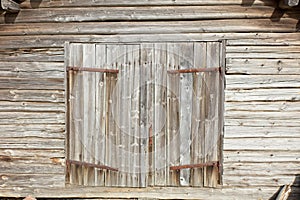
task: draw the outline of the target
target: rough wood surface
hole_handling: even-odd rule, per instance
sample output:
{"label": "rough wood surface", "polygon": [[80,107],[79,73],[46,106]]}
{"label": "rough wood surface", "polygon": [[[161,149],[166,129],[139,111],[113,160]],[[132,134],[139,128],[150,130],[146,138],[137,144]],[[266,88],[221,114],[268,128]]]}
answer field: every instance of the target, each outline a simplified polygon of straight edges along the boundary
{"label": "rough wood surface", "polygon": [[[168,6],[146,7],[142,6],[128,7],[73,7],[72,9],[66,8],[55,8],[33,9],[25,9],[20,11],[17,16],[8,14],[4,15],[0,15],[0,23],[12,22],[17,23],[30,23],[38,21],[41,22],[75,22],[98,21],[127,21],[131,20],[135,21],[144,20],[185,20],[208,19],[229,19],[236,18],[240,19],[245,18],[276,18],[277,16],[273,14],[275,8],[267,6],[253,6],[249,7],[239,6],[224,5],[222,6]],[[299,16],[297,11],[289,10],[279,17],[286,18],[290,15]]]}
{"label": "rough wood surface", "polygon": [[277,5],[271,0],[260,0],[256,1],[248,0],[227,0],[223,1],[217,0],[212,0],[208,1],[202,0],[179,0],[175,1],[169,0],[127,0],[123,1],[115,0],[108,1],[102,0],[92,1],[94,0],[88,0],[84,1],[76,0],[70,1],[66,0],[48,1],[50,0],[44,1],[34,0],[28,1],[30,0],[26,0],[20,4],[21,8],[25,9],[36,8],[69,7],[80,7],[80,6],[84,7],[95,6],[93,7],[100,6],[134,6],[138,5],[143,6],[155,5],[159,6],[172,5],[221,5],[219,4],[226,5],[242,5],[246,6],[257,5],[270,5],[268,6]]}

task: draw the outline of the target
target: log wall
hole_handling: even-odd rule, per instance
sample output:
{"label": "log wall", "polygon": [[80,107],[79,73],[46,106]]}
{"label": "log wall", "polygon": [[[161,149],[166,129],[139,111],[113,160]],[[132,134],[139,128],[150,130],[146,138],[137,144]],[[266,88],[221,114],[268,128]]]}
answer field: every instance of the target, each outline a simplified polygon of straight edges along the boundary
{"label": "log wall", "polygon": [[[0,169],[0,196],[24,196],[28,194],[44,197],[60,197],[149,198],[154,197],[168,199],[180,198],[193,199],[241,199],[269,199],[281,185],[295,182],[290,199],[297,199],[300,169],[300,131],[299,127],[300,95],[300,56],[299,9],[278,10],[276,1],[270,0],[149,0],[110,0],[72,0],[25,0],[21,5],[21,12],[9,14],[0,10]],[[64,46],[65,41],[113,43],[215,41],[226,40],[226,72],[223,183],[222,189],[203,189],[182,188],[175,191],[174,188],[137,190],[110,189],[98,190],[86,188],[79,191],[75,189],[65,189],[65,121]],[[61,193],[55,192],[50,188],[61,188]]]}

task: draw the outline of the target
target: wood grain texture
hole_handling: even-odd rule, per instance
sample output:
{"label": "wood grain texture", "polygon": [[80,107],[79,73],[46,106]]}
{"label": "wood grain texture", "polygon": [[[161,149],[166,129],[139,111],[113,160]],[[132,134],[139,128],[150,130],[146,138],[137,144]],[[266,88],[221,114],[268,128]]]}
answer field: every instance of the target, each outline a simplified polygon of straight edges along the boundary
{"label": "wood grain texture", "polygon": [[[221,6],[198,6],[160,6],[146,7],[142,6],[128,7],[73,7],[72,9],[66,8],[55,8],[33,9],[25,9],[20,11],[17,16],[12,14],[0,15],[0,23],[5,23],[9,22],[18,23],[47,22],[58,22],[62,23],[69,22],[103,21],[123,21],[158,20],[185,20],[208,19],[228,19],[259,18],[276,18],[277,16],[273,14],[275,8],[267,6],[253,6],[249,7],[225,5]],[[291,15],[297,17],[298,15],[297,11],[291,10],[287,10],[281,17],[285,18]]]}

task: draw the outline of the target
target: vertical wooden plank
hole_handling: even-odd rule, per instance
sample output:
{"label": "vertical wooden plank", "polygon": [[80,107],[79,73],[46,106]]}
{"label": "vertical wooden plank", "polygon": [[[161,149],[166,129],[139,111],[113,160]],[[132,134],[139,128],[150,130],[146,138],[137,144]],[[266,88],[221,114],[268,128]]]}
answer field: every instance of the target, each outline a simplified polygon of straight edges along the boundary
{"label": "vertical wooden plank", "polygon": [[[71,134],[74,139],[72,143],[72,149],[71,158],[75,160],[82,161],[82,154],[83,150],[82,145],[83,121],[83,115],[82,96],[83,92],[82,88],[83,82],[83,72],[72,72],[74,76],[74,86],[73,86],[70,98],[71,98],[70,103],[73,111],[71,115]],[[72,66],[83,66],[83,49],[81,44],[71,44],[70,55],[71,53],[70,64]],[[83,184],[83,174],[82,166],[72,165],[71,169],[72,177],[71,183],[81,185]]]}
{"label": "vertical wooden plank", "polygon": [[128,178],[127,181],[126,186],[131,187],[136,187],[137,185],[135,184],[136,180],[135,181],[136,175],[134,169],[134,161],[135,157],[134,153],[135,139],[135,135],[134,124],[136,120],[135,117],[135,105],[137,105],[134,98],[136,94],[135,94],[137,88],[136,87],[134,79],[135,79],[135,68],[134,70],[135,63],[138,63],[139,59],[139,45],[127,45],[127,60],[126,67],[127,87],[128,87],[126,96],[127,96],[126,100],[127,98],[126,106],[128,107],[127,114],[125,117],[127,118],[126,135],[127,139],[126,148],[126,170]]}
{"label": "vertical wooden plank", "polygon": [[[106,90],[107,102],[106,107],[107,111],[106,126],[106,147],[107,145],[106,157],[107,165],[111,167],[117,168],[121,167],[119,165],[118,149],[119,145],[119,130],[118,126],[116,122],[117,122],[119,116],[117,110],[119,107],[119,90],[115,91],[117,82],[117,74],[110,73],[106,73],[106,83],[107,81]],[[117,69],[119,64],[117,59],[118,57],[119,45],[107,45],[106,53],[107,53],[106,57],[107,63],[107,68],[112,69]],[[106,186],[118,186],[118,177],[119,173],[109,170],[106,172],[105,183]],[[117,93],[117,98],[114,98],[114,93]]]}
{"label": "vertical wooden plank", "polygon": [[139,183],[140,161],[139,147],[140,139],[139,141],[140,133],[140,116],[139,112],[140,94],[140,67],[141,63],[139,57],[140,59],[140,45],[138,45],[138,50],[133,52],[134,56],[132,57],[138,57],[138,59],[134,60],[133,65],[133,69],[132,76],[133,74],[132,88],[133,88],[131,100],[131,130],[133,135],[131,143],[132,161],[132,186],[135,187],[139,187]]}
{"label": "vertical wooden plank", "polygon": [[167,83],[167,43],[156,43],[154,47],[155,49],[155,58],[153,67],[155,72],[154,77],[154,96],[153,94],[154,102],[154,108],[153,117],[154,121],[152,130],[154,139],[154,170],[153,168],[155,184],[157,186],[167,186],[167,175],[169,172],[167,161],[167,136],[166,132],[167,132],[166,128],[167,122],[166,118],[167,116]]}
{"label": "vertical wooden plank", "polygon": [[[192,74],[188,73],[181,73],[180,76],[180,134],[180,165],[191,164],[190,154],[191,134],[191,122],[193,87],[193,78]],[[180,46],[180,52],[179,57],[180,69],[188,69],[193,67],[194,63],[193,54],[194,56],[193,47],[193,43],[181,43]],[[190,169],[182,169],[180,172],[180,186],[189,186],[190,182]]]}
{"label": "vertical wooden plank", "polygon": [[[83,141],[83,161],[89,163],[95,163],[95,134],[96,136],[95,127],[95,117],[96,119],[95,112],[95,78],[96,72],[83,72],[83,97],[82,95],[83,101],[84,116],[83,121],[83,128],[84,130],[82,139]],[[83,44],[83,66],[91,68],[95,67],[95,44]],[[95,170],[93,167],[84,167],[84,185],[94,186],[95,182],[95,176],[94,178]]]}
{"label": "vertical wooden plank", "polygon": [[[64,46],[65,55],[65,60],[64,65],[65,69],[64,80],[66,94],[65,99],[66,112],[65,116],[66,122],[66,136],[65,141],[66,141],[65,145],[66,153],[65,151],[65,156],[67,160],[70,160],[71,144],[73,141],[73,139],[71,139],[70,131],[71,118],[70,113],[74,112],[71,110],[70,101],[71,91],[70,89],[74,83],[73,84],[73,80],[72,73],[71,72],[67,70],[67,68],[70,64],[70,43],[66,42]],[[66,184],[70,184],[71,178],[71,172],[70,174],[71,167],[72,166],[67,163],[66,162],[65,174],[66,180]]]}
{"label": "vertical wooden plank", "polygon": [[[215,161],[219,160],[218,159],[218,128],[219,124],[218,119],[219,119],[218,112],[219,106],[218,102],[219,84],[219,74],[214,72],[209,72],[206,81],[208,88],[207,101],[206,105],[208,110],[208,115],[206,120],[205,129],[205,162]],[[207,67],[219,67],[220,54],[219,47],[219,42],[211,42],[207,44]],[[216,167],[206,167],[204,172],[205,180],[204,185],[210,187],[215,187],[218,182],[218,173]]]}
{"label": "vertical wooden plank", "polygon": [[149,149],[149,136],[150,138],[149,132],[150,128],[149,121],[152,121],[151,117],[151,108],[150,108],[152,99],[149,95],[149,91],[151,94],[151,87],[149,87],[148,82],[150,80],[150,76],[152,65],[153,48],[152,44],[141,44],[141,59],[142,65],[141,63],[140,78],[140,107],[139,105],[140,113],[140,140],[139,144],[140,162],[140,176],[139,187],[146,187],[147,179],[147,175],[149,168],[149,159],[148,155]]}
{"label": "vertical wooden plank", "polygon": [[[223,146],[224,128],[224,110],[225,94],[224,96],[225,88],[225,78],[226,58],[226,51],[225,53],[226,47],[226,42],[225,40],[220,43],[220,63],[221,71],[219,74],[219,107],[218,114],[219,118],[218,133],[218,159],[221,164],[223,163]],[[223,171],[223,165],[219,165],[219,171],[218,175],[219,179],[219,184],[223,183],[222,177]]]}
{"label": "vertical wooden plank", "polygon": [[[205,73],[197,73],[193,75],[193,90],[194,92],[192,104],[192,133],[191,139],[192,137],[191,150],[191,163],[193,164],[204,163],[204,143],[205,137],[204,139],[205,127],[205,95],[206,87],[205,78]],[[194,67],[197,68],[206,67],[206,43],[202,42],[194,43]],[[203,168],[196,168],[191,170],[191,186],[203,186]]]}
{"label": "vertical wooden plank", "polygon": [[[167,83],[168,91],[167,112],[168,140],[168,162],[169,166],[174,166],[179,165],[180,149],[179,121],[179,74],[168,74],[168,78]],[[177,44],[171,43],[167,43],[167,64],[168,70],[173,70],[179,68],[179,63],[178,59],[179,51]],[[170,170],[168,182],[168,186],[179,186],[179,175],[180,175],[179,171]]]}
{"label": "vertical wooden plank", "polygon": [[[95,82],[96,86],[95,99],[96,103],[95,107],[96,111],[95,116],[96,114],[95,131],[96,129],[95,138],[95,163],[97,164],[108,165],[106,164],[105,155],[106,148],[105,135],[105,122],[106,118],[105,105],[106,96],[105,91],[106,86],[105,77],[105,73],[96,73]],[[96,45],[96,67],[99,68],[106,68],[106,45],[102,45],[98,44],[100,45]],[[98,186],[104,186],[105,180],[105,170],[99,169],[97,169],[95,173],[95,185]]]}

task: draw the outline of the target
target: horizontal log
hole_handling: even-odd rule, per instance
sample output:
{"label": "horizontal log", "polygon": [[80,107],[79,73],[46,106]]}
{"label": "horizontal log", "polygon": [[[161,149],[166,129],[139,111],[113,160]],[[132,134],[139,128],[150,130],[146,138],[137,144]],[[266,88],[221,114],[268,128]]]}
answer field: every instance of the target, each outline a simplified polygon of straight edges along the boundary
{"label": "horizontal log", "polygon": [[280,119],[262,119],[264,118],[256,119],[252,118],[252,119],[249,118],[245,119],[231,118],[229,119],[225,118],[225,125],[228,126],[239,126],[258,127],[286,127],[288,130],[288,127],[298,127],[299,125],[298,121],[296,120],[283,120],[279,118]]}
{"label": "horizontal log", "polygon": [[48,188],[60,187],[64,187],[65,183],[65,175],[63,174],[58,174],[54,176],[53,174],[47,174],[47,172],[43,174],[15,174],[1,173],[0,176],[0,184],[1,188],[10,187],[15,187],[36,188],[43,188],[50,187]]}
{"label": "horizontal log", "polygon": [[[295,38],[267,38],[262,40],[260,39],[246,39],[230,40],[226,41],[226,45],[231,46],[260,46],[264,45],[269,46],[291,46],[295,45],[299,46],[300,45],[300,41],[299,40],[295,40]],[[299,34],[298,36],[294,35],[299,38]]]}
{"label": "horizontal log", "polygon": [[225,93],[225,101],[240,101],[238,102],[247,101],[298,101],[300,100],[300,96],[299,89],[297,88],[290,88],[286,89],[282,88],[278,89],[279,88],[273,89],[256,89],[246,90],[242,89],[236,90],[226,90]]}
{"label": "horizontal log", "polygon": [[226,48],[226,52],[229,53],[280,53],[280,52],[285,54],[294,53],[299,53],[300,51],[300,46],[227,46]]}
{"label": "horizontal log", "polygon": [[[244,200],[263,199],[267,199],[275,193],[278,189],[278,187],[245,187],[241,188],[235,187],[227,187],[220,189],[213,188],[181,187],[162,187],[138,188],[118,188],[110,187],[112,188],[102,187],[78,187],[75,186],[71,187],[67,187],[63,189],[58,188],[50,189],[45,188],[37,189],[32,192],[32,195],[36,197],[57,198],[79,198],[77,197],[86,198],[106,198],[104,199],[119,198],[117,199],[124,198],[126,199],[131,198],[145,198],[151,199],[155,198],[164,199],[201,199],[212,200],[235,199],[238,197],[242,196]],[[11,188],[7,188],[7,192],[3,191],[0,195],[16,195],[16,191]]]}
{"label": "horizontal log", "polygon": [[[275,187],[276,186],[280,186],[288,184],[292,184],[295,180],[295,175],[283,176],[278,175],[276,176],[259,176],[255,175],[251,176],[243,176],[235,175],[237,176],[229,175],[223,175],[223,181],[225,186],[229,186],[233,187],[238,186],[251,187],[255,186],[257,187],[262,186],[266,187],[267,186],[271,186]],[[295,182],[295,186],[299,186],[299,181]]]}
{"label": "horizontal log", "polygon": [[300,158],[299,153],[297,150],[293,151],[285,151],[281,150],[273,151],[275,150],[268,151],[270,150],[264,151],[266,150],[247,151],[243,151],[235,150],[229,151],[225,150],[223,156],[224,154],[224,163],[261,163],[265,165],[267,163],[281,163],[279,162],[286,163],[291,163],[298,162],[299,164]]}
{"label": "horizontal log", "polygon": [[52,102],[63,103],[65,102],[64,91],[58,90],[15,90],[11,89],[13,90],[0,90],[0,100],[2,101],[21,102]]}
{"label": "horizontal log", "polygon": [[248,58],[250,59],[242,58],[230,58],[226,60],[226,74],[247,74],[260,75],[258,74],[267,75],[277,74],[286,75],[295,75],[300,74],[300,69],[299,67],[300,63],[300,59],[268,59],[270,58],[262,59],[256,59]]}
{"label": "horizontal log", "polygon": [[59,78],[63,79],[64,77],[64,63],[62,62],[10,62],[0,62],[0,77],[21,78]]}
{"label": "horizontal log", "polygon": [[54,112],[58,113],[59,112],[65,112],[65,103],[60,103],[54,102],[56,103],[50,102],[25,102],[27,101],[19,102],[1,101],[0,105],[0,112],[44,112]]}
{"label": "horizontal log", "polygon": [[300,173],[299,165],[300,164],[296,162],[292,163],[284,163],[279,163],[232,163],[224,164],[223,167],[223,172],[226,177],[226,175],[231,176],[229,175],[238,176],[263,176],[270,177],[283,176],[281,177],[288,176],[293,176]]}
{"label": "horizontal log", "polygon": [[278,102],[231,102],[226,102],[225,105],[225,112],[236,111],[245,111],[249,112],[256,111],[261,111],[274,112],[272,111],[279,112],[291,112],[289,111],[295,112],[299,112],[300,110],[300,101],[294,102],[280,101]]}
{"label": "horizontal log", "polygon": [[64,139],[48,138],[38,138],[40,137],[25,138],[19,137],[21,138],[1,138],[0,143],[0,149],[29,149],[63,149],[65,148],[64,141],[65,143]]}
{"label": "horizontal log", "polygon": [[60,158],[62,160],[65,156],[65,150],[63,149],[31,149],[21,148],[19,149],[0,149],[0,158],[1,162],[5,162],[24,163],[29,164],[29,166],[32,164],[58,164],[62,164],[58,162]]}
{"label": "horizontal log", "polygon": [[300,127],[288,127],[290,128],[284,127],[258,127],[238,126],[225,126],[225,130],[224,137],[227,138],[247,138],[251,137],[253,138],[258,137],[263,138],[263,137],[267,138],[271,137],[284,138],[296,138],[296,137],[300,138]]}
{"label": "horizontal log", "polygon": [[[120,22],[103,22],[99,23],[95,22],[75,23],[77,22],[63,23],[44,23],[10,24],[0,24],[1,31],[0,35],[5,36],[15,36],[19,35],[27,38],[29,34],[33,38],[39,38],[39,35],[69,35],[73,34],[77,35],[92,34],[96,35],[105,34],[144,34],[155,33],[159,34],[164,33],[174,33],[178,34],[187,33],[205,33],[210,32],[215,33],[238,32],[252,34],[248,32],[293,32],[294,32],[298,19],[283,18],[278,22],[273,22],[268,19],[226,19],[214,20],[214,26],[211,25],[211,20],[181,21],[172,21],[166,22],[166,21]],[[286,41],[296,42],[299,37],[294,33],[290,33],[291,37],[287,37]],[[276,38],[268,37],[264,39],[284,41],[284,37],[282,34],[280,38],[274,37]],[[254,39],[260,39],[259,35],[255,35]],[[232,38],[234,43],[237,38]],[[246,37],[241,39],[250,39]],[[1,43],[6,42],[1,40]],[[90,36],[91,38],[96,36]]]}
{"label": "horizontal log", "polygon": [[92,7],[101,6],[150,6],[157,5],[155,6],[178,5],[242,5],[246,6],[257,5],[263,5],[276,6],[275,2],[271,0],[259,0],[255,1],[249,0],[227,0],[223,1],[217,0],[212,0],[208,1],[204,0],[175,0],[177,1],[169,0],[150,0],[152,1],[146,0],[112,0],[108,1],[104,0],[84,0],[86,1],[78,0],[73,0],[71,1],[67,0],[63,0],[49,1],[51,0],[44,1],[34,0],[28,1],[28,0],[21,3],[20,7],[23,9],[39,8],[68,7],[85,7],[94,6]]}
{"label": "horizontal log", "polygon": [[0,169],[1,173],[6,174],[6,173],[13,174],[45,174],[45,172],[48,174],[53,174],[53,176],[59,176],[64,175],[64,169],[65,167],[61,165],[49,164],[32,164],[8,162],[0,162],[2,163],[0,167]]}
{"label": "horizontal log", "polygon": [[[20,50],[15,50],[16,47],[23,48],[28,48],[27,51],[31,51],[32,48],[63,47],[66,41],[77,42],[84,42],[88,43],[92,42],[109,43],[126,43],[149,42],[171,42],[178,41],[176,42],[207,41],[214,41],[226,39],[251,38],[280,37],[289,37],[288,33],[283,34],[277,33],[230,33],[232,32],[224,33],[206,33],[196,30],[194,31],[190,29],[198,29],[203,27],[200,25],[196,25],[189,28],[178,28],[170,22],[169,24],[163,23],[165,24],[158,25],[162,27],[156,29],[156,27],[154,26],[145,27],[140,24],[140,28],[136,27],[131,30],[130,25],[123,27],[120,31],[112,29],[106,26],[106,30],[103,30],[104,33],[99,32],[99,34],[107,34],[105,35],[80,35],[76,33],[69,35],[49,35],[21,36],[0,36],[0,48],[4,48],[6,52],[11,51],[9,52],[17,51],[17,54],[21,54]],[[63,52],[55,52],[57,53],[56,57],[48,55],[40,56],[33,53],[29,58],[20,58],[19,61],[46,61],[64,62],[60,54],[63,55]],[[19,59],[12,55],[7,57],[7,52],[2,60],[15,61]],[[256,31],[263,30],[260,26]],[[63,30],[68,27],[61,26]],[[74,26],[71,30],[77,30]],[[286,22],[288,25],[293,23]],[[135,33],[140,35],[131,35]],[[147,22],[142,23],[147,25]],[[132,34],[130,35],[123,35],[125,34]],[[183,23],[189,23],[188,21]],[[47,26],[53,26],[51,24]],[[209,25],[211,27],[215,27],[210,25]],[[294,31],[294,29],[290,31]],[[13,49],[6,49],[11,48]]]}
{"label": "horizontal log", "polygon": [[299,141],[300,143],[300,138],[226,138],[224,141],[224,150],[256,150],[254,151],[261,150],[280,150],[284,151],[291,150],[300,150]]}
{"label": "horizontal log", "polygon": [[225,119],[252,119],[250,118],[257,119],[274,120],[278,119],[285,120],[295,120],[300,119],[300,116],[298,111],[296,112],[277,112],[259,111],[250,112],[248,111],[228,111],[223,115],[225,115]]}
{"label": "horizontal log", "polygon": [[185,20],[208,19],[236,19],[263,18],[267,19],[280,17],[285,18],[291,15],[295,17],[299,16],[299,12],[292,10],[288,10],[282,15],[274,16],[274,8],[267,6],[256,6],[246,7],[238,5],[234,6],[228,5],[222,6],[157,6],[149,7],[151,6],[117,7],[82,7],[62,8],[27,9],[24,9],[19,12],[17,16],[12,14],[0,15],[0,23],[25,23],[48,22],[71,22],[104,21],[127,21],[131,20],[133,21],[158,20]]}
{"label": "horizontal log", "polygon": [[[300,76],[298,75],[229,75],[231,76],[226,76],[226,89],[230,90],[243,89],[249,89],[268,88],[299,88],[300,86],[300,81],[299,83]],[[1,83],[1,78],[0,81]]]}
{"label": "horizontal log", "polygon": [[0,112],[0,125],[11,124],[64,124],[65,122],[65,113],[61,113],[43,112]]}
{"label": "horizontal log", "polygon": [[0,77],[0,89],[18,89],[23,90],[21,89],[30,90],[32,89],[35,90],[43,89],[48,90],[46,89],[53,90],[64,90],[64,79],[62,78],[14,78]]}
{"label": "horizontal log", "polygon": [[278,58],[299,59],[300,57],[300,53],[299,55],[300,50],[300,46],[230,46],[226,47],[226,58]]}
{"label": "horizontal log", "polygon": [[[14,49],[0,49],[0,61],[8,61],[19,62],[17,61],[26,62],[31,62],[29,61],[36,62],[59,62],[59,61],[63,62],[64,60],[64,52],[63,48],[51,48],[51,46],[48,47],[50,48],[17,48],[17,44]],[[9,41],[9,38],[4,39]]]}

